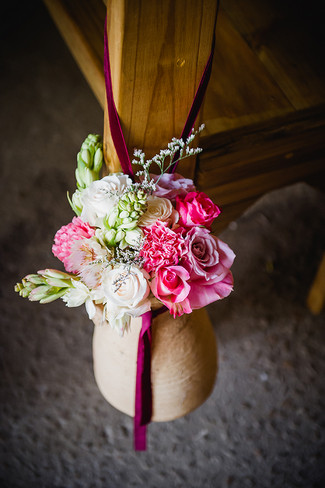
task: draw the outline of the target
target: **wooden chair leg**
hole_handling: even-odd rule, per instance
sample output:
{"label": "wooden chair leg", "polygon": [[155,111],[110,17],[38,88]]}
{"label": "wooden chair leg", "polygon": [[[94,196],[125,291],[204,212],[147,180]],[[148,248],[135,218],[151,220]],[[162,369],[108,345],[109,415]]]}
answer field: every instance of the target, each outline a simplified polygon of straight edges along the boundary
{"label": "wooden chair leg", "polygon": [[321,312],[324,304],[325,298],[325,253],[324,253],[314,281],[310,289],[307,299],[307,305],[310,311],[315,315],[319,315]]}

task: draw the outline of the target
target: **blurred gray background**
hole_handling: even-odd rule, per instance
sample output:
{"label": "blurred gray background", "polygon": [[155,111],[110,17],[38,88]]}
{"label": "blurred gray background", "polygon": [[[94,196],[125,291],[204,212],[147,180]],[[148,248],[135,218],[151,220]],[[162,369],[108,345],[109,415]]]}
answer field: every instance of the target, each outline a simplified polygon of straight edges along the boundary
{"label": "blurred gray background", "polygon": [[309,488],[325,486],[324,421],[324,375],[325,371],[324,314],[314,317],[306,307],[306,298],[324,249],[325,195],[302,183],[266,195],[220,236],[235,250],[237,257],[234,266],[235,290],[229,298],[208,307],[219,346],[219,373],[213,393],[199,409],[183,418],[167,423],[152,423],[148,430],[148,451],[133,452],[133,420],[111,407],[99,393],[93,377],[91,344],[93,326],[83,309],[67,309],[61,301],[44,306],[23,299],[13,292],[14,284],[27,274],[46,267],[63,268],[50,252],[56,229],[70,221],[73,215],[66,198],[66,191],[74,192],[76,156],[82,142],[89,132],[102,133],[103,113],[40,1],[10,3],[3,9],[1,35],[1,111],[1,217],[1,367],[0,486],[9,488],[128,487],[237,487]]}

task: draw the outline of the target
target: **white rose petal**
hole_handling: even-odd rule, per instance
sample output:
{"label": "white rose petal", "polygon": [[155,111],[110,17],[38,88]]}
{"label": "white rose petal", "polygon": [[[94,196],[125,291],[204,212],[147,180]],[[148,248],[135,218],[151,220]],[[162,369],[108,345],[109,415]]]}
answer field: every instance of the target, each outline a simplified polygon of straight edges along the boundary
{"label": "white rose petal", "polygon": [[118,202],[119,196],[132,184],[132,180],[127,175],[119,174],[113,174],[93,182],[82,192],[81,199],[83,207],[81,217],[84,221],[94,226],[100,226],[104,217],[109,213]]}
{"label": "white rose petal", "polygon": [[102,289],[105,296],[107,311],[117,317],[120,317],[126,314],[136,317],[150,310],[151,306],[148,296],[150,290],[148,282],[148,276],[145,271],[132,265],[131,271],[127,271],[124,266],[119,266],[105,272],[103,279]]}

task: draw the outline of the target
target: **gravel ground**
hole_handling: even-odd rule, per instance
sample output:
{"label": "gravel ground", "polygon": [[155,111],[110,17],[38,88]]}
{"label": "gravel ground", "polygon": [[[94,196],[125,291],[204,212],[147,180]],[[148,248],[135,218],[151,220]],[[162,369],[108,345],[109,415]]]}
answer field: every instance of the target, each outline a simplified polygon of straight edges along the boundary
{"label": "gravel ground", "polygon": [[213,393],[198,410],[173,422],[151,424],[148,430],[148,451],[135,453],[132,446],[133,420],[107,404],[98,390],[93,377],[91,345],[93,327],[83,309],[67,309],[61,301],[43,306],[24,300],[13,292],[13,285],[24,275],[45,267],[58,267],[58,262],[51,254],[52,239],[57,229],[71,220],[72,214],[65,197],[67,189],[74,191],[75,156],[88,132],[102,132],[102,112],[42,5],[37,2],[16,13],[15,23],[10,21],[13,12],[9,9],[2,35],[1,113],[1,193],[2,223],[0,231],[1,267],[1,367],[0,486],[9,488],[172,487],[260,488],[323,487],[325,474],[324,435],[324,376],[325,372],[324,313],[314,318],[304,304],[324,248],[325,201],[323,195],[302,183],[266,195],[220,236],[235,250],[237,257],[234,265],[235,291],[228,299],[208,307],[219,345],[219,374]]}

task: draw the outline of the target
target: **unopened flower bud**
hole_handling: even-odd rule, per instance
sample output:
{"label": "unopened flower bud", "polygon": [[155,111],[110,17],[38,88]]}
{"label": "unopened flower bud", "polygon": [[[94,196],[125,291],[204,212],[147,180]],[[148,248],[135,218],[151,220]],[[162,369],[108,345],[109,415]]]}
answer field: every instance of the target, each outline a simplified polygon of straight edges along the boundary
{"label": "unopened flower bud", "polygon": [[136,229],[130,230],[126,232],[125,240],[130,246],[137,247],[139,244],[143,236],[143,234],[141,230],[137,227]]}
{"label": "unopened flower bud", "polygon": [[116,231],[113,229],[109,229],[105,234],[105,238],[109,245],[114,245],[115,241]]}
{"label": "unopened flower bud", "polygon": [[[137,222],[131,219],[124,219],[123,223],[120,226],[121,229],[128,230],[132,229],[137,226],[136,225]],[[125,220],[130,220],[130,222],[125,222]]]}
{"label": "unopened flower bud", "polygon": [[84,169],[83,176],[84,185],[87,187],[93,182],[95,178],[93,177],[95,176],[93,172],[88,167]]}
{"label": "unopened flower bud", "polygon": [[132,222],[132,218],[128,217],[124,217],[126,218],[123,218],[123,224],[127,224]]}
{"label": "unopened flower bud", "polygon": [[28,297],[30,301],[39,301],[47,297],[48,296],[48,292],[51,290],[51,286],[46,285],[42,285],[33,289],[30,293]]}
{"label": "unopened flower bud", "polygon": [[131,202],[130,201],[128,194],[124,194],[121,198],[122,201],[127,203]]}
{"label": "unopened flower bud", "polygon": [[121,229],[119,229],[116,234],[115,239],[116,242],[120,242],[125,236],[125,232]]}
{"label": "unopened flower bud", "polygon": [[38,274],[30,274],[25,277],[23,281],[27,284],[27,282],[33,283],[33,284],[37,285],[44,284],[45,282],[44,278]]}
{"label": "unopened flower bud", "polygon": [[83,162],[84,162],[87,167],[90,167],[91,165],[91,158],[90,153],[88,149],[83,149],[81,153],[81,157]]}
{"label": "unopened flower bud", "polygon": [[119,210],[117,207],[113,207],[109,213],[106,217],[104,221],[104,225],[108,224],[107,226],[112,229],[115,225],[119,215]]}
{"label": "unopened flower bud", "polygon": [[122,210],[127,210],[127,207],[128,203],[122,200],[120,200],[118,204],[119,208]]}
{"label": "unopened flower bud", "polygon": [[127,210],[123,210],[119,215],[120,218],[123,219],[128,218],[129,216],[129,212]]}
{"label": "unopened flower bud", "polygon": [[83,179],[81,174],[82,170],[78,167],[75,171],[75,175],[77,183],[78,188],[84,188],[84,184]]}
{"label": "unopened flower bud", "polygon": [[99,172],[102,166],[103,160],[103,153],[101,148],[97,148],[96,153],[95,151],[94,162],[93,167],[94,171]]}

